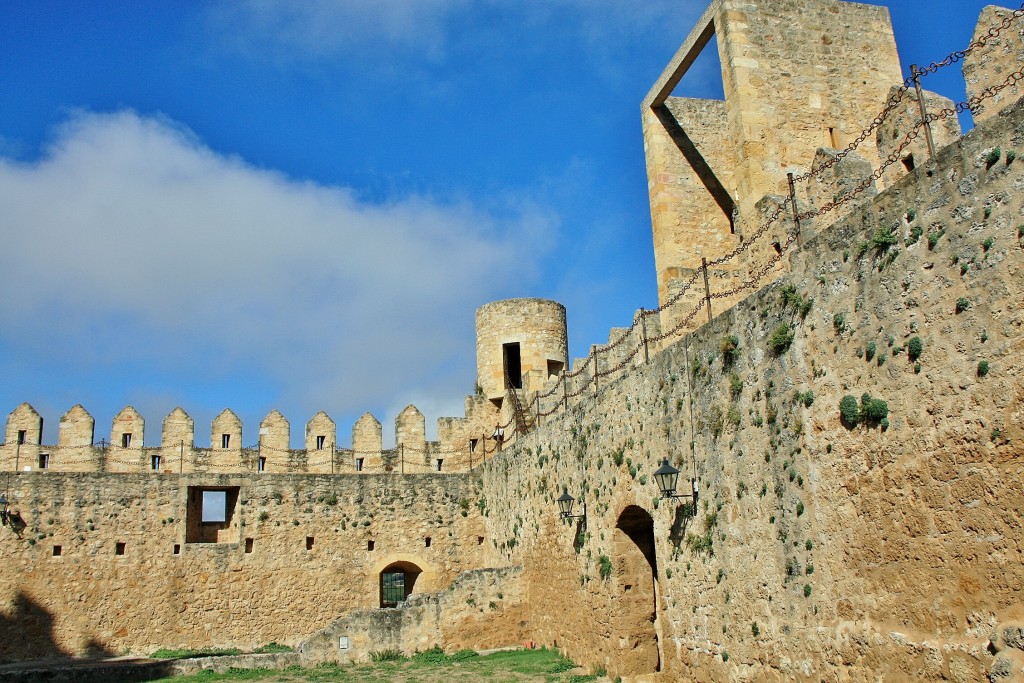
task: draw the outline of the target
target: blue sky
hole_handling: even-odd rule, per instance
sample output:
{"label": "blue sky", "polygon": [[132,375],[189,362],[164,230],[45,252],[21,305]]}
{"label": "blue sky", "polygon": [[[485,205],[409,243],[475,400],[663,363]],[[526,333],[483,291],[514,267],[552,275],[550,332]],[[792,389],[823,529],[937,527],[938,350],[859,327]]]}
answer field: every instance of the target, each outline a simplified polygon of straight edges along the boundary
{"label": "blue sky", "polygon": [[[0,4],[0,238],[0,413],[28,400],[45,416],[45,441],[54,444],[59,416],[79,402],[97,419],[96,439],[109,438],[111,418],[125,405],[134,405],[147,420],[146,445],[158,444],[161,420],[178,404],[196,419],[196,443],[206,446],[212,417],[227,406],[243,417],[245,444],[255,443],[259,419],[276,407],[291,421],[294,445],[314,412],[325,409],[338,423],[339,443],[348,444],[352,423],[367,409],[383,422],[385,443],[393,441],[393,417],[410,402],[424,410],[431,432],[437,416],[458,415],[475,379],[473,311],[488,300],[522,296],[552,297],[568,306],[570,356],[581,357],[613,327],[628,325],[635,308],[657,306],[638,104],[706,6],[703,0],[268,0],[148,2],[35,2]],[[905,73],[912,62],[927,64],[968,43],[983,2],[971,0],[892,0],[890,7]],[[701,60],[676,92],[699,97],[721,93],[714,60]],[[926,87],[963,100],[959,69],[955,66],[929,78]]]}

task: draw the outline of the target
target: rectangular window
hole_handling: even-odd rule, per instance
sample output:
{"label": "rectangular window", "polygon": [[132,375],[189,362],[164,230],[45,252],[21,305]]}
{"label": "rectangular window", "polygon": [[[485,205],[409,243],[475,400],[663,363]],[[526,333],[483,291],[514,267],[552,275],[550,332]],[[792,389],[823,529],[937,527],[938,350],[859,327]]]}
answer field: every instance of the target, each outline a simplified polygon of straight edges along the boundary
{"label": "rectangular window", "polygon": [[316,438],[316,450],[323,450],[326,436],[322,435],[318,435]]}
{"label": "rectangular window", "polygon": [[478,439],[469,439],[469,449],[470,453],[475,453],[476,445],[477,447]]}
{"label": "rectangular window", "polygon": [[160,469],[160,465],[161,455],[153,455],[151,458],[151,468],[153,471],[157,471]]}
{"label": "rectangular window", "polygon": [[511,383],[511,388],[522,389],[522,372],[521,365],[520,344],[516,342],[501,345],[503,349],[504,369],[507,376],[507,381]]}
{"label": "rectangular window", "polygon": [[436,471],[442,471],[443,459],[438,458],[437,460],[436,458]]}
{"label": "rectangular window", "polygon": [[131,445],[132,433],[123,433],[121,439],[121,444],[123,448],[129,448]]}
{"label": "rectangular window", "polygon": [[375,542],[372,540],[368,540],[367,543],[367,551],[373,551],[375,546]]}
{"label": "rectangular window", "polygon": [[223,490],[202,490],[202,500],[201,523],[222,523],[227,521],[227,492]]}
{"label": "rectangular window", "polygon": [[230,444],[230,434],[222,434],[221,445],[221,449],[228,449]]}
{"label": "rectangular window", "polygon": [[41,453],[39,456],[39,460],[38,463],[39,469],[47,469],[49,465],[49,454],[45,453]]}
{"label": "rectangular window", "polygon": [[306,548],[307,552],[312,550],[314,546],[315,538],[311,536],[310,537],[306,537]]}
{"label": "rectangular window", "polygon": [[257,472],[264,472],[266,468],[266,457],[259,457],[257,461]]}
{"label": "rectangular window", "polygon": [[253,552],[254,540],[253,538],[246,538],[245,541],[244,552],[248,554]]}
{"label": "rectangular window", "polygon": [[364,460],[363,458],[356,458],[355,463],[355,468],[357,472],[363,470],[363,466]]}
{"label": "rectangular window", "polygon": [[425,547],[427,548],[431,547],[431,541],[432,541],[431,537],[425,537]]}
{"label": "rectangular window", "polygon": [[26,440],[27,432],[26,430],[18,430],[17,443],[21,445],[25,444]]}
{"label": "rectangular window", "polygon": [[60,545],[54,545],[52,551],[52,556],[57,557],[63,556],[62,555],[62,546]]}
{"label": "rectangular window", "polygon": [[115,555],[120,556],[125,555],[126,546],[126,542],[116,542],[115,547]]}
{"label": "rectangular window", "polygon": [[173,554],[175,555],[179,555],[180,553],[180,544],[174,544],[173,547]]}
{"label": "rectangular window", "polygon": [[225,487],[209,488],[188,486],[185,526],[185,543],[241,543],[240,526],[236,517],[240,491],[239,487]]}

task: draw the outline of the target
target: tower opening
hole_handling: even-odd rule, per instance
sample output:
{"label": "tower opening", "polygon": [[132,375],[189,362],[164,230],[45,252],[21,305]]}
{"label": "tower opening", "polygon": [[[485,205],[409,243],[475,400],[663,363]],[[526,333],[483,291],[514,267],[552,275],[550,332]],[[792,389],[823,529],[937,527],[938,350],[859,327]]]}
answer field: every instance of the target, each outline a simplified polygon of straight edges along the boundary
{"label": "tower opening", "polygon": [[504,368],[506,377],[506,382],[511,384],[506,388],[522,389],[522,373],[520,349],[520,345],[517,341],[513,343],[502,344]]}

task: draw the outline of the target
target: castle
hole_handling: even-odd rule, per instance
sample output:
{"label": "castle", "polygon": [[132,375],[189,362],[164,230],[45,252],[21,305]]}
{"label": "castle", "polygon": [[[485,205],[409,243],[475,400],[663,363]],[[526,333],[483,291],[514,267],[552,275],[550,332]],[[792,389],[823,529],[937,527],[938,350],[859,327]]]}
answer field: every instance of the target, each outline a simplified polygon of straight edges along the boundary
{"label": "castle", "polygon": [[[462,417],[439,419],[437,442],[426,441],[423,415],[411,405],[396,418],[396,449],[381,448],[381,423],[368,413],[352,427],[352,449],[338,449],[335,423],[321,412],[306,424],[305,450],[289,450],[289,423],[274,411],[260,424],[257,448],[243,448],[240,420],[227,410],[211,424],[211,449],[195,448],[193,420],[179,408],[164,419],[159,447],[145,444],[143,417],[128,407],[114,419],[109,444],[95,445],[94,419],[79,405],[62,416],[57,445],[41,445],[42,418],[25,403],[10,414],[0,455],[4,486],[0,619],[10,637],[0,644],[0,658],[18,660],[56,654],[149,652],[159,647],[257,646],[274,641],[298,647],[287,662],[348,661],[382,649],[497,647],[532,640],[628,680],[1018,680],[1024,677],[1024,534],[1019,523],[1024,504],[1024,381],[1013,354],[1024,346],[1024,204],[1021,199],[1024,114],[1018,83],[1024,76],[1024,11],[987,7],[969,48],[904,80],[886,9],[838,0],[714,0],[641,105],[660,303],[578,360],[567,359],[564,307],[541,299],[497,301],[477,311],[477,386]],[[672,89],[714,35],[726,94],[724,102],[671,97]],[[976,129],[961,137],[954,103],[922,89],[930,72],[962,61]],[[666,492],[658,483],[667,465],[685,482]]]}

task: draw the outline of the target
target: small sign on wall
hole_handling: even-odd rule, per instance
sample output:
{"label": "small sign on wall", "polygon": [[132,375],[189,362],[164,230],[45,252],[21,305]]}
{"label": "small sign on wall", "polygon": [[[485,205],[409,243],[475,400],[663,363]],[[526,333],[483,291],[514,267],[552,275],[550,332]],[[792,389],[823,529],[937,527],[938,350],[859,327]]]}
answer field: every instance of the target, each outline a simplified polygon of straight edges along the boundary
{"label": "small sign on wall", "polygon": [[346,650],[350,648],[350,641],[349,637],[344,636],[339,638],[339,649]]}

